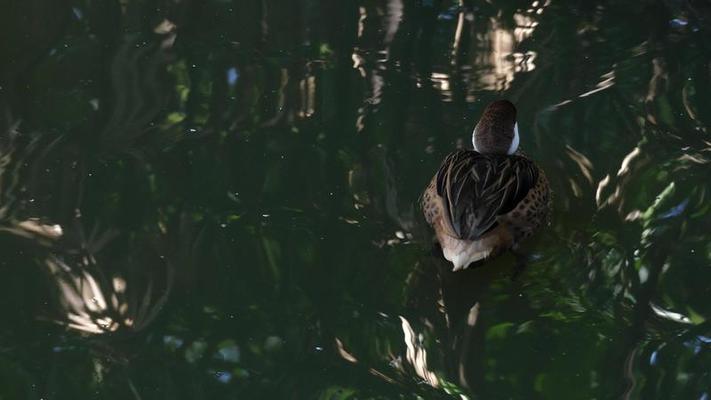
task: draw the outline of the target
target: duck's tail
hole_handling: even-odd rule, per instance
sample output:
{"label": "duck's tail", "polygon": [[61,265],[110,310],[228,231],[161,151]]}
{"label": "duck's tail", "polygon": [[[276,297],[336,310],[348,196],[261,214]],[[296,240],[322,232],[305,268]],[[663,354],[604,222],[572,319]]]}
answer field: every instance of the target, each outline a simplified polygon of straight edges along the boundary
{"label": "duck's tail", "polygon": [[503,250],[510,248],[513,243],[512,237],[508,230],[501,225],[480,238],[475,240],[463,240],[444,234],[439,234],[438,239],[442,248],[444,257],[453,264],[453,271],[457,271],[465,269],[471,264],[497,255]]}

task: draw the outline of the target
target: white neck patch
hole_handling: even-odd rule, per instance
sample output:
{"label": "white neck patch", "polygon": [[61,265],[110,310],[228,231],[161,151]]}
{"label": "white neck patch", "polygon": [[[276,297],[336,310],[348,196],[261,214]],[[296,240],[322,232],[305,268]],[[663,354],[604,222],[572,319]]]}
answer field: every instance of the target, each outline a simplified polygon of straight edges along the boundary
{"label": "white neck patch", "polygon": [[[520,139],[519,136],[518,125],[519,124],[515,123],[514,130],[514,137],[508,150],[507,154],[509,155],[513,155],[517,150],[519,146]],[[476,147],[475,145],[475,149],[476,151]]]}
{"label": "white neck patch", "polygon": [[472,134],[472,141],[473,147],[475,151],[480,152],[478,148],[477,149],[476,140],[476,125],[475,127]]}

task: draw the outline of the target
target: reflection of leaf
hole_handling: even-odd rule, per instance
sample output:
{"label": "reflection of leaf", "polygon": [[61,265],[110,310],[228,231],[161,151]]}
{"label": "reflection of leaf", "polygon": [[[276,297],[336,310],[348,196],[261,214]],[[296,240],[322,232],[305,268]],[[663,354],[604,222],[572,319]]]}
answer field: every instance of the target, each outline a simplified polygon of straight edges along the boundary
{"label": "reflection of leaf", "polygon": [[654,203],[644,212],[642,216],[644,220],[646,225],[650,224],[652,222],[652,218],[660,214],[663,209],[672,207],[672,198],[675,192],[675,186],[674,182],[672,182],[667,185],[657,197]]}
{"label": "reflection of leaf", "polygon": [[278,281],[280,277],[280,267],[279,263],[281,251],[280,250],[280,244],[273,239],[265,236],[261,239],[263,247],[267,260],[267,264],[273,278]]}
{"label": "reflection of leaf", "polygon": [[487,331],[486,336],[487,340],[504,338],[508,333],[513,326],[514,328],[514,324],[510,322],[504,322],[491,327]]}
{"label": "reflection of leaf", "polygon": [[609,247],[616,246],[617,244],[617,237],[611,233],[609,232],[604,232],[600,231],[602,232],[597,232],[593,234],[593,238],[599,243]]}
{"label": "reflection of leaf", "polygon": [[687,305],[687,310],[689,319],[690,319],[693,324],[698,325],[706,321],[706,318],[694,311],[692,307],[688,306]]}
{"label": "reflection of leaf", "polygon": [[208,343],[203,340],[197,340],[189,345],[185,352],[185,359],[191,363],[195,363],[201,359],[204,355],[208,347]]}
{"label": "reflection of leaf", "polygon": [[318,398],[320,400],[343,400],[352,399],[357,392],[355,389],[336,386],[331,386],[331,387],[324,389],[320,394]]}
{"label": "reflection of leaf", "polygon": [[565,321],[569,320],[569,316],[562,312],[558,311],[551,311],[543,313],[542,312],[541,316],[549,318],[560,321]]}
{"label": "reflection of leaf", "polygon": [[17,364],[0,355],[0,399],[30,399],[39,397],[36,389],[37,385],[34,378],[22,366]]}

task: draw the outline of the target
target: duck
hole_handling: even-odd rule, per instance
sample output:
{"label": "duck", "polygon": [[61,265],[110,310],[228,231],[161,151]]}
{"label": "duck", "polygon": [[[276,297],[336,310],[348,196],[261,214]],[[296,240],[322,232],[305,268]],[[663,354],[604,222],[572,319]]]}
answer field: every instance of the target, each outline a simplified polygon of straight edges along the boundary
{"label": "duck", "polygon": [[551,191],[545,172],[519,150],[520,137],[514,104],[507,100],[497,100],[487,105],[473,131],[472,138],[473,149],[462,149],[454,151],[446,157],[422,194],[420,204],[426,221],[433,229],[444,256],[453,266],[453,271],[465,270],[471,265],[491,259],[508,250],[518,251],[521,242],[529,237],[548,221],[551,208]]}

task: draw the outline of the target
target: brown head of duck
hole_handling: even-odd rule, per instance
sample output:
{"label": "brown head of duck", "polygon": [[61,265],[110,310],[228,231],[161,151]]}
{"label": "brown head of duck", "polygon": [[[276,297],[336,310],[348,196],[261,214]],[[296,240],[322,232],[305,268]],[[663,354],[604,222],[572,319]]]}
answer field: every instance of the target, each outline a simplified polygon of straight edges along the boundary
{"label": "brown head of duck", "polygon": [[486,107],[478,123],[475,127],[473,132],[472,139],[474,150],[482,154],[502,154],[513,155],[517,151],[519,144],[519,137],[515,106],[509,100],[499,100],[491,103]]}

